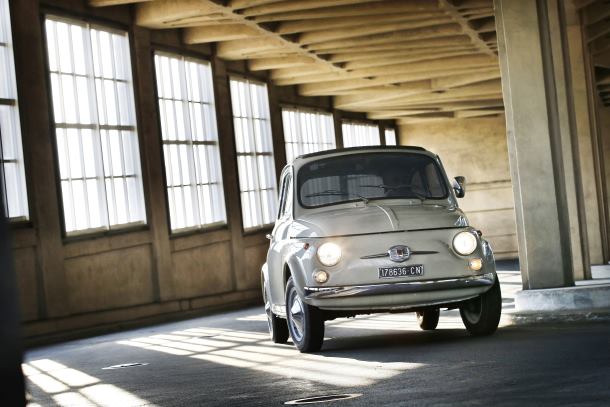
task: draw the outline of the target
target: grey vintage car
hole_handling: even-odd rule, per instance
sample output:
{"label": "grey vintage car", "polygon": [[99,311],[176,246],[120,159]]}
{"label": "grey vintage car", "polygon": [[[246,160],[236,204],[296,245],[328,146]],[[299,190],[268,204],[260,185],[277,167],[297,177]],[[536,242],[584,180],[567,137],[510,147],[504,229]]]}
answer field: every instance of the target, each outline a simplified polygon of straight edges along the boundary
{"label": "grey vintage car", "polygon": [[296,347],[303,352],[318,351],[323,344],[325,320],[381,312],[416,312],[421,329],[430,330],[437,328],[440,308],[459,309],[466,328],[474,335],[491,334],[497,329],[501,312],[501,293],[491,246],[469,222],[456,201],[465,194],[464,177],[458,177],[450,184],[438,156],[420,147],[384,147],[330,150],[301,156],[285,167],[280,177],[280,194],[278,216],[270,238],[270,248],[261,275],[264,301],[271,338],[276,343],[287,343],[289,334]]}

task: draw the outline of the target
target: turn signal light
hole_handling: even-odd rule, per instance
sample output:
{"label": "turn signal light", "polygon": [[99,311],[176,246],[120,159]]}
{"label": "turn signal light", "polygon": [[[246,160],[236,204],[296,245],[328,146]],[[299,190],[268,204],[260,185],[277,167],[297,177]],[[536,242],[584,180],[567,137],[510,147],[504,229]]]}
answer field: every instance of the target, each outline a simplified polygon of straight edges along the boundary
{"label": "turn signal light", "polygon": [[469,268],[474,271],[478,271],[481,270],[482,266],[483,266],[482,261],[483,260],[479,258],[475,258],[470,260],[469,261]]}
{"label": "turn signal light", "polygon": [[320,271],[318,271],[314,272],[313,276],[315,281],[318,283],[322,284],[326,282],[327,282],[329,277],[327,272],[322,270]]}

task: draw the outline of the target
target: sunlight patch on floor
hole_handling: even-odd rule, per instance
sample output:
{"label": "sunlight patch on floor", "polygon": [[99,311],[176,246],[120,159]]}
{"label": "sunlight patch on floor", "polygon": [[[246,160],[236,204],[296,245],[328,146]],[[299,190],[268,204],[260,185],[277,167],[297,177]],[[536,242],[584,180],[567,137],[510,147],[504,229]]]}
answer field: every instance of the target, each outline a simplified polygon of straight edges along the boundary
{"label": "sunlight patch on floor", "polygon": [[95,407],[112,407],[116,406],[127,407],[152,406],[154,405],[114,385],[102,383],[100,379],[52,360],[48,359],[40,359],[27,362],[22,364],[22,370],[26,379],[28,407],[38,407],[42,405],[56,405],[62,407],[90,406]]}
{"label": "sunlight patch on floor", "polygon": [[290,345],[277,345],[272,343],[266,333],[214,328],[192,328],[181,331],[175,331],[168,335],[155,335],[148,337],[140,337],[116,342],[122,345],[135,346],[143,349],[175,354],[229,367],[245,368],[292,378],[298,378],[311,381],[345,387],[368,385],[380,380],[387,379],[405,371],[422,367],[417,363],[384,363],[372,361],[363,361],[352,358],[330,357],[322,355],[302,354]]}

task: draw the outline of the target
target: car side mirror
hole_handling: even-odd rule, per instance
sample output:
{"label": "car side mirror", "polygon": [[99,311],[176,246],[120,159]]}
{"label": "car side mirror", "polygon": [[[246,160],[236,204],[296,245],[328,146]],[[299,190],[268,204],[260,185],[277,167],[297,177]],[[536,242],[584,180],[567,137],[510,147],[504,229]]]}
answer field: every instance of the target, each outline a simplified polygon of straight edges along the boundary
{"label": "car side mirror", "polygon": [[465,196],[466,188],[465,190],[466,178],[463,176],[457,176],[456,178],[455,176],[455,181],[453,187],[457,198],[462,198]]}

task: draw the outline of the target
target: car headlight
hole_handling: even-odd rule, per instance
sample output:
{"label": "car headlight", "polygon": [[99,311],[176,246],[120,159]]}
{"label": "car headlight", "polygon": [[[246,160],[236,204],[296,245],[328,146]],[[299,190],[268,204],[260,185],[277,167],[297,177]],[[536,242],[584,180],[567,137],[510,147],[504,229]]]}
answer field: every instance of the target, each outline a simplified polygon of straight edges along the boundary
{"label": "car headlight", "polygon": [[317,256],[319,260],[323,265],[328,266],[334,266],[340,261],[342,254],[341,248],[335,243],[328,242],[321,245],[317,250]]}
{"label": "car headlight", "polygon": [[469,255],[473,253],[476,249],[478,244],[477,239],[474,234],[470,232],[462,231],[455,235],[453,239],[453,247],[458,254],[465,255]]}

